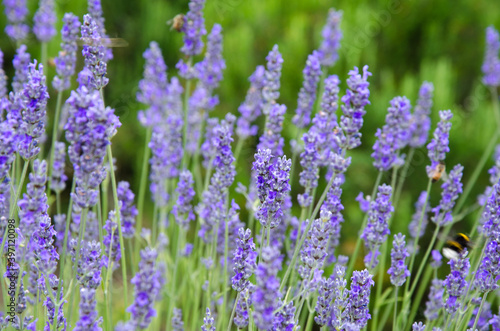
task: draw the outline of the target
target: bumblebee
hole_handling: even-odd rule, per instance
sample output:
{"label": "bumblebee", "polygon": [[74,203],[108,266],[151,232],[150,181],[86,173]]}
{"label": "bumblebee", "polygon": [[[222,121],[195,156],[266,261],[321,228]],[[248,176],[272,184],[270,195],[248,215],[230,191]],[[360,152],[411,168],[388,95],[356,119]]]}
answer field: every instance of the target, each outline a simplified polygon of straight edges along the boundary
{"label": "bumblebee", "polygon": [[462,233],[458,233],[453,239],[447,241],[445,246],[443,249],[443,254],[446,258],[451,259],[458,259],[459,255],[466,249],[471,249],[471,243],[470,238],[466,235]]}

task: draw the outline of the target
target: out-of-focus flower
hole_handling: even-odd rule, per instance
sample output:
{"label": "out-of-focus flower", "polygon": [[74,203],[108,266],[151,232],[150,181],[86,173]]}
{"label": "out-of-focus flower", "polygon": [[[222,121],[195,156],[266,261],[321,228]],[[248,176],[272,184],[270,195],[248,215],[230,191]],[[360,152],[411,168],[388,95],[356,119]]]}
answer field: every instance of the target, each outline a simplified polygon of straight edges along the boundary
{"label": "out-of-focus flower", "polygon": [[433,137],[431,141],[427,146],[428,151],[428,155],[431,161],[431,165],[426,167],[427,175],[431,178],[439,165],[445,160],[446,154],[449,150],[449,133],[451,129],[452,124],[450,122],[453,116],[452,112],[449,110],[439,111],[440,120],[434,132]]}
{"label": "out-of-focus flower", "polygon": [[96,296],[95,289],[82,287],[80,290],[80,317],[75,326],[73,330],[80,331],[100,331],[103,329],[99,326],[102,322],[102,317],[98,317]]}
{"label": "out-of-focus flower", "polygon": [[284,117],[286,112],[286,106],[275,103],[272,106],[264,108],[264,113],[266,116],[266,123],[264,131],[259,139],[259,143],[257,147],[257,150],[269,149],[274,156],[279,157],[283,155],[284,138],[280,135],[283,128]]}
{"label": "out-of-focus flower", "polygon": [[27,7],[26,0],[4,0],[3,3],[5,7],[5,13],[9,24],[5,27],[5,32],[8,36],[16,41],[20,41],[26,38],[29,32],[29,27],[25,24],[25,20],[28,13],[28,9]]}
{"label": "out-of-focus flower", "polygon": [[119,201],[120,207],[120,220],[122,223],[122,231],[123,237],[128,238],[133,238],[135,231],[135,219],[138,213],[138,212],[134,204],[134,193],[130,189],[130,185],[127,181],[122,181],[118,183],[117,190],[117,196]]}
{"label": "out-of-focus flower", "polygon": [[193,188],[194,181],[191,173],[189,170],[185,170],[180,173],[179,180],[176,190],[177,194],[177,203],[173,206],[172,213],[175,217],[176,222],[185,229],[189,229],[189,223],[195,220],[193,209],[191,203],[195,195],[195,192]]}
{"label": "out-of-focus flower", "polygon": [[272,50],[271,50],[266,58],[267,62],[263,89],[262,94],[264,101],[264,114],[270,111],[267,109],[274,105],[279,97],[280,93],[279,91],[280,87],[281,69],[282,69],[283,59],[278,49],[278,45],[274,45]]}
{"label": "out-of-focus flower", "polygon": [[236,133],[241,139],[246,139],[247,137],[256,135],[258,130],[258,126],[250,124],[253,122],[261,115],[263,98],[262,97],[262,89],[264,85],[264,78],[265,70],[264,66],[260,65],[256,67],[255,72],[250,76],[249,80],[251,84],[246,96],[245,101],[239,106],[238,110],[241,115],[237,120]]}
{"label": "out-of-focus flower", "polygon": [[327,21],[322,31],[322,35],[323,39],[319,49],[319,56],[321,65],[330,67],[334,65],[338,59],[338,50],[340,47],[340,42],[342,38],[342,32],[340,28],[340,24],[342,17],[343,11],[338,11],[333,8],[329,9]]}
{"label": "out-of-focus flower", "polygon": [[[410,236],[413,238],[420,237],[424,235],[428,222],[428,214],[430,206],[427,200],[427,191],[422,191],[419,196],[418,200],[415,204],[415,212],[412,217],[412,221],[410,223],[408,227]],[[422,220],[420,227],[420,233],[418,228],[421,218]]]}
{"label": "out-of-focus flower", "polygon": [[109,80],[106,76],[107,70],[106,48],[102,44],[102,40],[103,36],[101,35],[97,24],[90,14],[86,14],[84,17],[84,21],[81,27],[81,33],[84,44],[82,52],[85,62],[85,68],[90,71],[91,75],[87,76],[86,80],[81,76],[79,77],[80,83],[84,83],[87,88],[92,89],[99,90],[106,86]]}
{"label": "out-of-focus flower", "polygon": [[66,187],[66,183],[65,183],[68,178],[64,173],[66,150],[66,146],[64,142],[54,142],[54,157],[51,170],[52,171],[50,181],[50,187],[54,192],[59,193],[63,191]]}
{"label": "out-of-focus flower", "polygon": [[316,92],[321,73],[320,55],[316,50],[310,55],[308,56],[303,73],[304,78],[303,85],[299,92],[297,109],[292,121],[298,128],[304,128],[308,126],[311,120],[311,114],[316,98]]}
{"label": "out-of-focus flower", "polygon": [[416,148],[422,147],[427,141],[429,132],[431,127],[430,113],[433,102],[432,100],[434,88],[432,83],[427,82],[423,82],[420,88],[419,93],[419,97],[413,113],[411,117],[410,125],[411,139],[409,143],[410,146]]}
{"label": "out-of-focus flower", "polygon": [[432,211],[435,215],[430,219],[438,225],[442,226],[448,224],[452,221],[452,214],[451,212],[455,204],[455,202],[458,198],[462,191],[463,183],[462,185],[461,180],[463,173],[463,166],[457,164],[450,172],[446,181],[442,184],[442,188],[441,199],[439,205],[433,208]]}
{"label": "out-of-focus flower", "polygon": [[393,245],[391,252],[391,266],[387,272],[390,276],[391,283],[395,286],[401,286],[406,282],[406,278],[410,276],[410,272],[407,267],[405,263],[405,259],[410,256],[406,248],[405,236],[399,233],[394,236]]}
{"label": "out-of-focus flower", "polygon": [[33,30],[38,40],[42,42],[47,42],[51,40],[56,33],[55,25],[56,19],[56,15],[54,5],[54,0],[40,0],[38,9],[34,15],[33,19],[34,23]]}
{"label": "out-of-focus flower", "polygon": [[80,32],[80,27],[81,25],[78,17],[70,13],[65,13],[63,20],[64,23],[61,32],[62,43],[61,41],[61,50],[58,55],[54,60],[57,74],[54,78],[52,83],[54,88],[59,92],[69,89],[71,85],[70,79],[74,75],[75,71],[78,45],[77,47],[77,42]]}
{"label": "out-of-focus flower", "polygon": [[443,298],[444,294],[444,281],[436,278],[433,278],[428,297],[428,301],[426,303],[426,308],[424,312],[424,316],[425,316],[427,320],[432,321],[437,319],[442,311],[442,309],[444,306]]}
{"label": "out-of-focus flower", "polygon": [[500,86],[500,61],[499,57],[500,45],[500,37],[498,32],[492,25],[486,29],[486,49],[484,61],[482,67],[483,75],[483,83],[490,87],[496,87]]}

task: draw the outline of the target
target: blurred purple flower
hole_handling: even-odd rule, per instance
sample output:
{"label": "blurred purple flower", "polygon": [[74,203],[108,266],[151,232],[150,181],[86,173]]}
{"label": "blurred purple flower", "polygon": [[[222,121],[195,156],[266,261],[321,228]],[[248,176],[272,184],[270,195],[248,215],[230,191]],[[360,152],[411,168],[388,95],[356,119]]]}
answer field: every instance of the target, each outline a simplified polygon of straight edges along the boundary
{"label": "blurred purple flower", "polygon": [[71,85],[70,79],[74,75],[75,71],[78,45],[77,47],[77,42],[80,32],[80,23],[78,17],[70,13],[65,13],[63,20],[64,23],[61,32],[62,43],[61,41],[61,50],[58,55],[54,60],[57,74],[54,78],[52,83],[54,88],[59,92],[69,89]]}
{"label": "blurred purple flower", "polygon": [[75,326],[74,331],[100,331],[103,329],[99,326],[102,322],[102,317],[98,317],[96,296],[95,289],[82,287],[80,290],[80,307],[79,309],[80,317]]}
{"label": "blurred purple flower", "polygon": [[33,19],[34,22],[33,31],[39,41],[44,42],[49,42],[53,38],[56,33],[55,25],[56,21],[56,15],[54,5],[54,0],[40,0],[38,9],[35,13]]}
{"label": "blurred purple flower", "polygon": [[236,133],[240,139],[246,139],[247,137],[256,135],[258,130],[257,125],[250,124],[255,121],[262,113],[262,105],[263,101],[262,94],[262,89],[264,85],[264,80],[265,70],[264,66],[258,65],[255,71],[250,77],[249,80],[251,84],[249,88],[244,102],[239,106],[238,110],[241,115],[238,119],[236,129]]}
{"label": "blurred purple flower", "polygon": [[333,8],[329,9],[327,21],[322,31],[322,35],[323,39],[319,49],[320,59],[321,65],[325,66],[330,67],[334,65],[338,59],[338,51],[340,47],[340,42],[342,38],[342,32],[340,28],[340,23],[342,18],[343,12],[339,10],[338,12]]}
{"label": "blurred purple flower", "polygon": [[109,79],[105,77],[107,70],[106,48],[102,44],[102,37],[101,32],[95,20],[91,15],[87,14],[84,17],[84,21],[81,27],[81,38],[84,42],[82,53],[85,61],[85,68],[91,72],[91,74],[84,83],[87,88],[92,89],[99,90],[105,87],[108,83]]}
{"label": "blurred purple flower", "polygon": [[448,224],[452,221],[452,213],[451,213],[457,199],[462,192],[463,183],[462,185],[461,180],[463,173],[463,166],[457,164],[450,172],[447,179],[442,185],[441,199],[439,205],[433,208],[432,211],[435,215],[430,219],[438,225],[441,226]]}
{"label": "blurred purple flower", "polygon": [[410,256],[406,248],[405,236],[400,233],[396,234],[398,235],[394,235],[393,246],[391,253],[391,266],[387,272],[390,276],[391,283],[395,286],[401,286],[406,282],[406,278],[410,276],[410,272],[407,267],[405,263],[405,259]]}
{"label": "blurred purple flower", "polygon": [[410,125],[411,139],[409,145],[414,148],[418,148],[423,146],[427,142],[428,136],[431,126],[430,114],[433,102],[432,100],[434,88],[433,84],[428,82],[423,82],[420,88],[419,93],[419,97],[413,113],[411,116]]}
{"label": "blurred purple flower", "polygon": [[483,75],[483,83],[488,86],[494,88],[500,86],[500,61],[499,57],[500,45],[500,37],[498,32],[493,26],[489,26],[486,30],[486,49],[484,61],[482,67]]}
{"label": "blurred purple flower", "polygon": [[21,41],[27,37],[29,32],[29,27],[25,24],[25,20],[28,13],[28,9],[27,7],[26,0],[4,0],[3,3],[5,7],[5,14],[7,18],[8,23],[5,29],[5,32],[8,36],[16,41]]}
{"label": "blurred purple flower", "polygon": [[304,79],[303,84],[299,92],[297,109],[292,121],[298,128],[304,128],[308,126],[311,120],[311,115],[316,98],[316,93],[321,74],[320,55],[316,50],[310,55],[308,56],[303,73]]}
{"label": "blurred purple flower", "polygon": [[274,45],[272,50],[269,53],[266,58],[267,62],[263,89],[262,94],[264,101],[264,114],[269,113],[269,108],[273,106],[276,102],[279,97],[280,93],[280,82],[283,59],[278,49],[278,45]]}
{"label": "blurred purple flower", "polygon": [[427,175],[431,178],[437,166],[445,160],[446,154],[449,150],[449,133],[451,129],[452,124],[450,122],[453,116],[452,112],[449,110],[445,110],[443,111],[439,111],[440,121],[435,129],[433,137],[431,141],[427,146],[428,151],[428,155],[431,161],[431,165],[426,167]]}
{"label": "blurred purple flower", "polygon": [[424,316],[425,316],[427,320],[432,321],[437,319],[442,311],[442,309],[444,306],[443,298],[444,296],[444,281],[436,278],[433,278],[432,283],[428,296],[428,300],[426,303],[426,308],[424,312]]}
{"label": "blurred purple flower", "polygon": [[138,213],[138,212],[134,204],[134,193],[130,189],[130,185],[127,181],[122,181],[118,183],[117,192],[117,196],[119,201],[120,209],[120,220],[122,223],[122,233],[124,238],[132,238],[135,233],[135,219]]}

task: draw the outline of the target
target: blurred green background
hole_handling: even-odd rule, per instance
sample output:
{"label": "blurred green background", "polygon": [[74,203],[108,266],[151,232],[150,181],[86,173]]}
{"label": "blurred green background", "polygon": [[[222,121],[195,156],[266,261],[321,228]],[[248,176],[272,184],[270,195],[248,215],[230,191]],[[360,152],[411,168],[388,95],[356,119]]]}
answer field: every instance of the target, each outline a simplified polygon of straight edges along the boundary
{"label": "blurred green background", "polygon": [[[354,199],[359,192],[371,192],[376,175],[370,155],[376,128],[382,125],[390,99],[398,95],[406,95],[414,105],[421,81],[427,80],[434,83],[433,130],[440,109],[451,109],[455,114],[451,136],[451,151],[447,158],[448,170],[458,162],[465,166],[464,182],[467,181],[496,127],[492,118],[490,94],[482,85],[480,68],[483,60],[485,28],[490,24],[500,28],[500,2],[491,0],[423,1],[381,1],[221,0],[207,0],[205,15],[207,31],[217,22],[224,28],[224,55],[227,67],[218,93],[221,103],[211,115],[221,117],[228,112],[236,113],[239,105],[244,99],[249,85],[247,79],[257,65],[265,63],[265,56],[274,44],[278,44],[284,59],[281,93],[279,101],[289,107],[283,133],[288,140],[296,135],[295,128],[289,124],[296,106],[297,95],[302,83],[302,71],[307,55],[319,46],[322,28],[329,8],[334,7],[344,11],[342,24],[343,36],[339,62],[328,72],[339,76],[343,95],[348,71],[353,67],[368,64],[373,75],[370,79],[371,103],[367,108],[361,147],[352,152],[353,162],[347,174],[343,198],[346,222],[343,229],[344,238],[341,252],[347,253],[361,221],[361,213]],[[169,29],[166,22],[177,14],[187,12],[188,1],[102,1],[108,36],[127,39],[129,47],[114,49],[114,58],[108,65],[109,84],[105,90],[107,104],[115,109],[123,124],[113,142],[114,155],[118,158],[118,178],[130,181],[137,193],[145,130],[136,121],[138,111],[142,106],[136,100],[137,85],[142,76],[143,64],[142,54],[152,39],[160,43],[171,76],[176,74],[175,65],[181,55],[182,35]],[[394,222],[394,231],[405,231],[416,199],[425,186],[426,150],[417,151]],[[246,143],[238,165],[238,181],[248,183],[248,173],[257,139]],[[59,17],[69,11],[81,16],[86,13],[87,2],[82,0],[56,0]],[[5,55],[6,71],[12,77],[11,60],[15,51],[13,43],[2,33],[0,44]],[[488,175],[484,170],[469,199],[471,204],[488,183]],[[52,58],[59,51],[60,35],[49,44],[49,54]],[[40,51],[37,42],[32,38],[28,43],[29,51],[37,58]],[[456,226],[465,232],[469,232],[472,215]],[[439,199],[440,190],[436,186],[432,191],[431,202],[435,205]],[[30,0],[31,18],[38,2]],[[296,180],[293,195],[303,192]],[[5,27],[5,18],[1,14],[0,27]],[[243,206],[243,198],[239,195],[238,202]],[[285,152],[291,156],[288,143]],[[53,68],[49,75],[50,82],[53,74]],[[494,164],[490,159],[487,168]],[[53,106],[48,112],[52,116]]]}

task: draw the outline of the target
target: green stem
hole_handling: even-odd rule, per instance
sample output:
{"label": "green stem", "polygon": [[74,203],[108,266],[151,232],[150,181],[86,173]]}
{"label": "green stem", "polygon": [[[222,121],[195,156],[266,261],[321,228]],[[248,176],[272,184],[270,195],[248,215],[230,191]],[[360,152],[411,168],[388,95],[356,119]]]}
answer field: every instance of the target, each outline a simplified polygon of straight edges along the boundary
{"label": "green stem", "polygon": [[396,285],[395,292],[394,310],[393,323],[393,330],[397,330],[396,325],[397,325],[396,320],[397,322],[397,307],[398,295],[398,291],[399,287],[397,286]]}
{"label": "green stem", "polygon": [[125,307],[128,307],[128,285],[126,269],[126,262],[125,247],[122,232],[122,226],[120,218],[121,218],[117,193],[117,187],[115,175],[113,165],[113,161],[111,145],[110,143],[107,147],[107,151],[110,170],[111,180],[113,192],[114,203],[114,207],[116,211],[116,221],[118,225],[119,236],[121,256],[123,288],[124,292],[123,294],[124,302]]}
{"label": "green stem", "polygon": [[[151,138],[152,132],[151,128],[148,127],[146,133],[144,150],[140,182],[138,201],[137,207],[138,211],[137,221],[136,226],[137,231],[136,232],[138,236],[142,228],[143,218],[143,213],[145,196],[147,180],[148,168],[148,163],[150,151],[148,145]],[[140,240],[135,240],[135,249],[134,253],[135,257],[135,261],[139,261],[140,245]]]}
{"label": "green stem", "polygon": [[[188,159],[188,154],[186,151],[187,142],[188,138],[187,134],[188,132],[188,111],[189,107],[188,107],[191,85],[191,80],[187,79],[184,93],[184,101],[183,105],[184,109],[183,108],[184,113],[183,134],[183,149],[184,153],[182,158],[181,169],[187,169]],[[186,65],[191,66],[192,59],[190,56],[189,58]]]}
{"label": "green stem", "polygon": [[[346,278],[349,279],[351,275],[354,270],[355,263],[360,250],[361,244],[361,240],[362,240],[360,236],[358,236],[353,253],[351,255],[349,261],[349,265],[346,274]],[[375,184],[372,190],[371,200],[373,201],[377,192],[379,184],[382,178],[383,172],[379,171]],[[366,226],[368,219],[368,211],[364,216],[361,226],[360,230],[363,231]]]}
{"label": "green stem", "polygon": [[480,306],[476,315],[476,317],[473,325],[472,330],[475,330],[479,319],[480,317],[481,312],[485,302],[488,294],[488,292],[484,293]]}
{"label": "green stem", "polygon": [[24,164],[20,180],[14,197],[13,204],[11,204],[9,218],[12,219],[15,213],[16,208],[19,196],[22,189],[30,161],[31,160],[26,160]]}
{"label": "green stem", "polygon": [[490,88],[491,94],[493,107],[493,111],[497,124],[497,130],[500,130],[500,109],[498,96],[497,89],[496,87],[492,87]]}
{"label": "green stem", "polygon": [[240,292],[238,292],[238,293],[235,300],[232,311],[230,317],[227,329],[227,331],[230,331],[231,329],[232,324],[234,319],[235,312],[237,305],[238,301],[240,298]]}
{"label": "green stem", "polygon": [[415,152],[415,148],[413,146],[409,151],[406,161],[401,174],[400,179],[396,188],[395,189],[395,193],[393,201],[394,201],[393,205],[397,208],[398,204],[404,183],[406,179],[409,167],[411,164]]}
{"label": "green stem", "polygon": [[[419,268],[415,277],[412,284],[409,294],[410,298],[413,293],[418,283],[418,281],[423,270],[426,265],[427,260],[433,247],[438,235],[439,231],[441,227],[438,224],[435,229],[433,236],[424,256],[420,264]],[[409,278],[408,276],[407,282],[411,281],[410,280],[411,275]]]}

